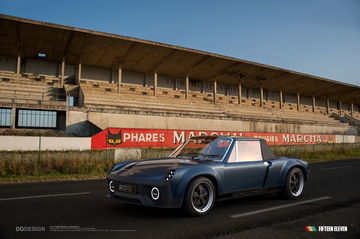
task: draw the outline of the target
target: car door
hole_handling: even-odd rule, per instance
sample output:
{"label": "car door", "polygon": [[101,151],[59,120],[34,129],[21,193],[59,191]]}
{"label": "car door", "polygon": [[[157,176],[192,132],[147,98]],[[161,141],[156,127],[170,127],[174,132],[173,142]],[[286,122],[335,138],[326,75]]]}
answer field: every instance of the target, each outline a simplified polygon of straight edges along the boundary
{"label": "car door", "polygon": [[224,192],[232,192],[251,189],[262,188],[266,174],[268,166],[263,159],[259,140],[237,140],[234,145],[233,150],[227,162],[224,166]]}

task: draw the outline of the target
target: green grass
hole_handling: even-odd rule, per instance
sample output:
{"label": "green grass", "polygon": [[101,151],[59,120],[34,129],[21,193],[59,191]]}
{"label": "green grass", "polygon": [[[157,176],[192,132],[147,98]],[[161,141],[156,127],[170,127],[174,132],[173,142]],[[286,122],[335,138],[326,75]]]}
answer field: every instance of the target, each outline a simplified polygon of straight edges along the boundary
{"label": "green grass", "polygon": [[51,173],[53,174],[33,175],[18,175],[12,176],[0,177],[0,184],[3,183],[12,183],[31,182],[35,182],[54,181],[59,181],[74,180],[95,179],[105,179],[106,175],[106,173],[91,174],[71,174]]}
{"label": "green grass", "polygon": [[[92,151],[42,151],[40,155],[37,151],[0,152],[0,183],[26,182],[43,181],[68,180],[90,179],[97,178],[105,178],[107,170],[111,168],[114,163],[113,153],[106,151]],[[356,158],[360,158],[360,148],[347,150],[339,149],[323,152],[307,152],[279,151],[275,150],[275,155],[281,155],[301,158],[308,162],[316,162],[343,159]]]}
{"label": "green grass", "polygon": [[99,175],[104,174],[113,164],[113,156],[106,151],[92,151],[44,151],[40,153],[35,151],[31,152],[0,152],[0,178],[6,177],[8,178],[18,176],[33,176],[57,174],[70,175],[78,174]]}
{"label": "green grass", "polygon": [[335,160],[347,159],[354,158],[359,158],[360,160],[360,147],[359,149],[343,150],[342,149],[330,151],[320,152],[285,152],[287,151],[279,152],[275,152],[276,155],[281,155],[300,158],[305,161],[310,162],[317,162]]}

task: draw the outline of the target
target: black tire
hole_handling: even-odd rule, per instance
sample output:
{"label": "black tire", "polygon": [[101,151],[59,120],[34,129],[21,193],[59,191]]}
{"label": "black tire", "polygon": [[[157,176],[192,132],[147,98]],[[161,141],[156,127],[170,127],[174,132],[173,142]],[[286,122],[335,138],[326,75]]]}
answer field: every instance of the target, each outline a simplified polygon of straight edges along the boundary
{"label": "black tire", "polygon": [[202,216],[208,213],[213,207],[215,200],[216,195],[214,186],[212,182],[208,178],[204,177],[199,177],[192,181],[188,187],[186,193],[184,200],[184,204],[183,207],[188,215],[195,216]]}
{"label": "black tire", "polygon": [[299,168],[295,167],[290,170],[287,175],[285,180],[284,187],[281,193],[280,194],[283,198],[290,199],[296,199],[301,197],[303,193],[305,183],[305,179],[303,171]]}

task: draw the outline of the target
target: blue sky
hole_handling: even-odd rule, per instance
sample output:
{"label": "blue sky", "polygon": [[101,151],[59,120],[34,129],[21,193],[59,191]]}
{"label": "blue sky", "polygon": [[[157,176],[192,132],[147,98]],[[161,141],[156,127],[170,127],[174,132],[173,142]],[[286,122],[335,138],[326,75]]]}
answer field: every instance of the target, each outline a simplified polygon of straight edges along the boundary
{"label": "blue sky", "polygon": [[0,12],[4,14],[112,33],[187,47],[239,58],[319,76],[360,86],[360,0],[304,0],[300,1],[278,0],[234,0],[214,1],[210,0],[176,1],[166,0],[138,1],[134,0],[82,1],[66,0],[58,1],[32,0],[0,0]]}

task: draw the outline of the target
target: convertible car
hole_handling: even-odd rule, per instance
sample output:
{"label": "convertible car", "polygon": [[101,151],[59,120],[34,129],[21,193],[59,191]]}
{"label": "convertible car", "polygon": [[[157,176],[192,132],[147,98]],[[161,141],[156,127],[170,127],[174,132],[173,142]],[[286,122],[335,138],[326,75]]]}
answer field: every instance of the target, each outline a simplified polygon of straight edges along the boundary
{"label": "convertible car", "polygon": [[157,207],[178,208],[183,207],[190,215],[199,216],[208,213],[212,208],[216,200],[272,192],[278,192],[281,196],[291,199],[299,198],[303,193],[305,181],[307,180],[309,171],[307,163],[297,158],[276,157],[263,139],[219,136],[200,136],[191,138],[177,148],[170,156],[165,158],[122,162],[115,164],[108,173],[107,178],[109,196],[122,202]]}

